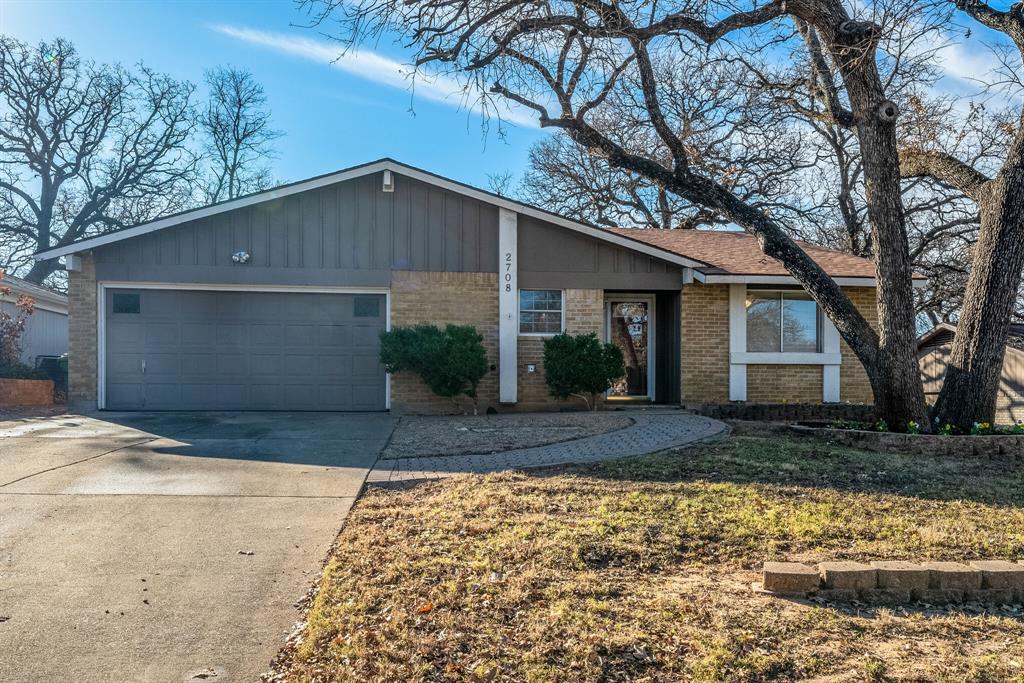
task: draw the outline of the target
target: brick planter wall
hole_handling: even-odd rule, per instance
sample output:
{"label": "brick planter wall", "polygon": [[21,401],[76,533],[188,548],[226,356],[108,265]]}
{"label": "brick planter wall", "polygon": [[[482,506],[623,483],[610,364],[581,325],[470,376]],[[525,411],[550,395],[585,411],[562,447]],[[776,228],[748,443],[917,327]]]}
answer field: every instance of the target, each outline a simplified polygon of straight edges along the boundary
{"label": "brick planter wall", "polygon": [[915,455],[965,457],[975,457],[1014,462],[1024,460],[1024,435],[962,436],[946,436],[923,434],[906,434],[823,428],[794,425],[790,429],[799,434],[826,439],[830,442],[875,452],[899,453]]}
{"label": "brick planter wall", "polygon": [[0,379],[0,408],[38,406],[48,406],[53,405],[54,384],[52,380]]}

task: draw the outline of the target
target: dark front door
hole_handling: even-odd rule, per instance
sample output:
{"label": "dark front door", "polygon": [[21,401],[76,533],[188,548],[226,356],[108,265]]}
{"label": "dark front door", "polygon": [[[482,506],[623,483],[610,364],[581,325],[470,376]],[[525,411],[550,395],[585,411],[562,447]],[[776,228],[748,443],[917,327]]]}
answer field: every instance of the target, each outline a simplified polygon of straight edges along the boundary
{"label": "dark front door", "polygon": [[609,339],[622,350],[625,361],[626,374],[623,378],[613,384],[609,392],[611,397],[652,398],[651,383],[653,324],[653,301],[648,298],[637,297],[628,299],[611,299],[608,306]]}

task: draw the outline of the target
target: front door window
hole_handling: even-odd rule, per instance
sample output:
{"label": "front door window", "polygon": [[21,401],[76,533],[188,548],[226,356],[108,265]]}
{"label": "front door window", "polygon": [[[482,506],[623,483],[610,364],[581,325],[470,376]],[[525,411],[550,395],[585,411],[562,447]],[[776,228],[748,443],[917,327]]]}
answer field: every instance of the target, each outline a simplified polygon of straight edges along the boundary
{"label": "front door window", "polygon": [[645,301],[613,301],[610,305],[610,337],[612,342],[622,350],[625,361],[626,375],[611,386],[609,395],[623,397],[648,397],[650,393],[648,380],[650,341],[649,337],[650,323],[650,304]]}

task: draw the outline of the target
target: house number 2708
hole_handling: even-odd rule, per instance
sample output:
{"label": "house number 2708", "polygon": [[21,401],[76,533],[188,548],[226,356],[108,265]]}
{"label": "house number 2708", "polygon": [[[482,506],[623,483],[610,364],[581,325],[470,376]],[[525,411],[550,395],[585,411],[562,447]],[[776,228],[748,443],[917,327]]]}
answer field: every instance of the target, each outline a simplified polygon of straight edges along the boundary
{"label": "house number 2708", "polygon": [[513,266],[513,254],[510,252],[506,252],[504,267],[505,265],[504,282],[505,282],[504,291],[508,292],[512,292]]}

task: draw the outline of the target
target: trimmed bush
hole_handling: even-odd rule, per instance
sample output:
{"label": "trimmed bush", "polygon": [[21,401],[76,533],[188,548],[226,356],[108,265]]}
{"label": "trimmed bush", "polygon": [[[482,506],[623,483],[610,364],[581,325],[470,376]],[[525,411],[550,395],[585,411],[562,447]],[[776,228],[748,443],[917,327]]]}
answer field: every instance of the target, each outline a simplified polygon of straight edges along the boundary
{"label": "trimmed bush", "polygon": [[552,397],[564,399],[574,396],[582,399],[590,410],[596,410],[598,395],[607,391],[614,381],[625,375],[624,357],[620,349],[613,344],[600,342],[595,333],[581,335],[560,334],[544,341],[544,357],[545,379]]}
{"label": "trimmed bush", "polygon": [[413,327],[397,328],[381,333],[380,358],[388,372],[412,372],[418,375],[436,395],[451,398],[455,403],[457,396],[464,395],[472,399],[475,414],[477,410],[477,389],[480,381],[489,370],[482,336],[471,326],[447,325],[444,331],[433,325],[419,325]]}
{"label": "trimmed bush", "polygon": [[47,373],[41,370],[19,362],[13,363],[0,363],[0,379],[46,380],[50,378]]}

